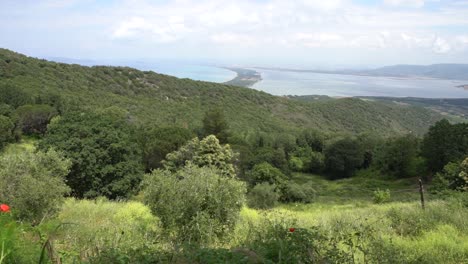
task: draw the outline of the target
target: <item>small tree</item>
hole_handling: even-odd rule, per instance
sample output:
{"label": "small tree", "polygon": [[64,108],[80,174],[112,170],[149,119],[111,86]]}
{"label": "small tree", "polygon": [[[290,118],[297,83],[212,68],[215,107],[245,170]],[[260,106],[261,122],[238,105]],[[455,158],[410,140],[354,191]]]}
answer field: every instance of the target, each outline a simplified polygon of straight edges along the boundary
{"label": "small tree", "polygon": [[164,168],[173,172],[183,167],[189,163],[201,167],[213,167],[218,169],[223,175],[231,178],[236,177],[236,172],[233,163],[236,156],[229,145],[220,145],[219,141],[213,134],[201,140],[194,138],[178,150],[168,154],[162,163]]}
{"label": "small tree", "polygon": [[17,126],[21,129],[24,134],[33,135],[44,135],[47,129],[47,126],[52,118],[57,115],[57,111],[52,107],[48,105],[25,105],[20,107],[15,111],[15,115]]}
{"label": "small tree", "polygon": [[203,136],[215,135],[221,143],[227,143],[229,135],[228,131],[229,127],[223,112],[221,109],[214,109],[206,112],[203,121]]}
{"label": "small tree", "polygon": [[261,183],[265,183],[273,184],[279,187],[282,187],[287,179],[287,178],[279,169],[274,167],[271,164],[264,162],[263,163],[255,165],[250,173],[249,177],[252,184],[255,185]]}
{"label": "small tree", "polygon": [[151,128],[144,128],[140,130],[139,136],[138,140],[143,151],[143,161],[145,165],[145,170],[149,172],[154,169],[163,167],[161,163],[168,154],[177,150],[193,138],[193,134],[186,129],[175,127],[169,127],[161,128],[153,127]]}
{"label": "small tree", "polygon": [[461,164],[461,171],[459,175],[458,180],[457,189],[465,191],[468,191],[468,156]]}
{"label": "small tree", "polygon": [[175,172],[165,170],[155,170],[146,176],[143,182],[143,192],[145,201],[154,213],[160,217],[163,225],[167,228],[174,228],[181,240],[201,242],[211,242],[214,238],[223,236],[234,226],[244,203],[246,189],[244,183],[235,179],[223,176],[220,170],[213,167],[205,167],[201,168],[189,163],[184,167]]}
{"label": "small tree", "polygon": [[54,214],[64,200],[64,195],[70,191],[69,187],[65,184],[64,179],[67,174],[71,164],[70,161],[63,159],[59,153],[52,150],[47,152],[36,152],[38,153],[25,152],[18,154],[6,154],[0,157],[0,201],[7,203],[13,208],[16,217],[22,220],[28,220],[35,224],[39,223],[43,219]]}

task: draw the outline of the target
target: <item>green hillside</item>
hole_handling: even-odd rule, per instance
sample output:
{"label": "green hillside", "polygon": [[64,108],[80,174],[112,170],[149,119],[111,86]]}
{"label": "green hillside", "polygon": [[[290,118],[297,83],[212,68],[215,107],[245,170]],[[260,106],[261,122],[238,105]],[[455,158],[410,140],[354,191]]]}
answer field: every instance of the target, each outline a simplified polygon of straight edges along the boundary
{"label": "green hillside", "polygon": [[251,89],[214,83],[181,79],[148,71],[142,71],[125,67],[107,67],[103,66],[91,67],[58,63],[32,58],[0,48],[0,86],[23,91],[32,97],[61,103],[56,108],[63,112],[73,108],[84,108],[91,109],[112,107],[118,107],[128,111],[128,119],[137,124],[152,122],[161,125],[172,125],[193,128],[200,127],[203,116],[206,110],[217,107],[222,107],[233,131],[240,133],[252,131],[279,132],[292,132],[308,128],[312,128],[332,132],[349,132],[354,133],[372,131],[385,135],[402,134],[412,131],[418,134],[424,133],[430,125],[443,117],[427,109],[411,106],[386,104],[353,98],[336,99],[316,102],[303,102],[283,97],[273,96],[263,92]]}

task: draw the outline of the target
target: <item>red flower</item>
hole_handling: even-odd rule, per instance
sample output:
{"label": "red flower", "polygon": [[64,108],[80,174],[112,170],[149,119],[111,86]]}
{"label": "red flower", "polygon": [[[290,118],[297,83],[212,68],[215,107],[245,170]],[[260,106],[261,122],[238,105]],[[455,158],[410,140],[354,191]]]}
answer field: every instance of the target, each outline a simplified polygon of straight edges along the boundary
{"label": "red flower", "polygon": [[3,212],[8,212],[10,211],[10,207],[9,206],[5,204],[1,204],[0,207],[0,211]]}
{"label": "red flower", "polygon": [[289,227],[289,232],[294,232],[295,230],[295,228],[291,227],[290,229]]}

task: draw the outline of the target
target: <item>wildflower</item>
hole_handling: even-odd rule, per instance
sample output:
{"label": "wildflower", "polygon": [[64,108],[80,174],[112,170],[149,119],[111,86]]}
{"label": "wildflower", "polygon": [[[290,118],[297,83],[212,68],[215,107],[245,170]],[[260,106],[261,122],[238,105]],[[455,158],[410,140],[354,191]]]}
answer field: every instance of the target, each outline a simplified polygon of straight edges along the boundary
{"label": "wildflower", "polygon": [[0,211],[3,212],[8,212],[10,211],[10,207],[9,206],[5,204],[1,204],[0,207]]}
{"label": "wildflower", "polygon": [[295,228],[291,227],[290,229],[289,227],[289,232],[294,232],[295,230]]}

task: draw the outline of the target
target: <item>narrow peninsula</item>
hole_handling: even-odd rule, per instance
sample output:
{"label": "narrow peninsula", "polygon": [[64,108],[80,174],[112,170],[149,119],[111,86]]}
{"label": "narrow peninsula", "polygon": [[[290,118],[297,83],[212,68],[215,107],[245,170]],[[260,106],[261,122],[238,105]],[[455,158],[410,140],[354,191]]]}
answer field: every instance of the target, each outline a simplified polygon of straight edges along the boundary
{"label": "narrow peninsula", "polygon": [[251,87],[256,83],[262,80],[261,74],[258,72],[254,70],[242,68],[232,67],[223,67],[226,69],[233,71],[237,73],[237,76],[233,79],[229,81],[225,82],[225,84],[237,86],[247,87]]}

